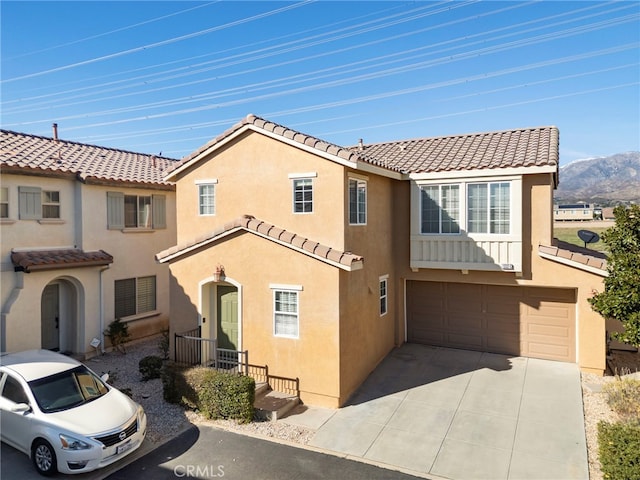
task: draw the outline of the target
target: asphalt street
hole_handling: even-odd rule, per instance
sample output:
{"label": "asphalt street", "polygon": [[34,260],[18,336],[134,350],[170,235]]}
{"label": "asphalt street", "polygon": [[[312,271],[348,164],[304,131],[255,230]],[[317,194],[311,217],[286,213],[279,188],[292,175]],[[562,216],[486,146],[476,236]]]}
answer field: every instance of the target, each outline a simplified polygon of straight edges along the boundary
{"label": "asphalt street", "polygon": [[204,479],[223,478],[227,480],[294,480],[334,479],[367,480],[407,480],[419,478],[407,474],[302,448],[298,448],[204,426],[189,428],[179,436],[143,457],[107,477],[109,480],[170,479],[188,479],[193,478]]}

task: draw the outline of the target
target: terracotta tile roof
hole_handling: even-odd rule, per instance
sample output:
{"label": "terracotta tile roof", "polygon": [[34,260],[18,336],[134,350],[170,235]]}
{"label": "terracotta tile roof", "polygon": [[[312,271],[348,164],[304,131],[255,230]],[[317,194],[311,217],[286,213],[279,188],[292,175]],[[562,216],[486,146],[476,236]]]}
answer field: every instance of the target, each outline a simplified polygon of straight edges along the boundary
{"label": "terracotta tile roof", "polygon": [[347,252],[338,251],[314,241],[267,223],[249,215],[244,215],[207,234],[186,243],[172,247],[156,254],[156,259],[162,263],[166,262],[216,241],[238,230],[245,230],[297,250],[320,260],[334,264],[347,270],[355,270],[362,267],[363,257]]}
{"label": "terracotta tile roof", "polygon": [[80,249],[53,249],[49,250],[13,251],[10,256],[16,270],[23,271],[29,273],[34,271],[67,268],[107,265],[113,263],[113,257],[109,254],[102,250],[86,252]]}
{"label": "terracotta tile roof", "polygon": [[67,141],[4,130],[0,130],[0,166],[4,171],[15,170],[30,170],[62,175],[71,174],[83,181],[104,181],[142,184],[171,185],[163,180],[163,172],[178,160],[163,157]]}
{"label": "terracotta tile roof", "polygon": [[174,164],[166,173],[170,172],[189,162],[202,153],[231,136],[246,126],[251,126],[264,131],[278,135],[299,144],[316,149],[321,152],[327,153],[338,157],[348,161],[356,162],[360,155],[348,148],[339,146],[297,131],[262,118],[252,114],[248,114],[245,118],[187,156],[180,160],[179,164]]}
{"label": "terracotta tile roof", "polygon": [[167,170],[167,174],[188,163],[202,153],[213,147],[247,126],[280,136],[299,144],[353,163],[360,161],[386,169],[390,171],[404,174],[449,171],[547,166],[558,168],[559,150],[559,133],[557,128],[551,126],[442,137],[426,138],[348,147],[339,146],[250,114],[238,123],[195,151]]}
{"label": "terracotta tile roof", "polygon": [[564,263],[572,264],[577,267],[597,273],[603,276],[607,276],[607,256],[603,253],[585,248],[566,242],[554,238],[552,246],[539,245],[538,251],[541,256]]}
{"label": "terracotta tile roof", "polygon": [[[389,168],[407,173],[420,173],[467,170],[513,168],[539,166],[558,166],[559,152],[559,130],[555,127],[538,127],[533,128],[420,139],[364,145],[360,151],[365,158],[374,157],[379,163]],[[352,147],[355,151],[361,147]]]}

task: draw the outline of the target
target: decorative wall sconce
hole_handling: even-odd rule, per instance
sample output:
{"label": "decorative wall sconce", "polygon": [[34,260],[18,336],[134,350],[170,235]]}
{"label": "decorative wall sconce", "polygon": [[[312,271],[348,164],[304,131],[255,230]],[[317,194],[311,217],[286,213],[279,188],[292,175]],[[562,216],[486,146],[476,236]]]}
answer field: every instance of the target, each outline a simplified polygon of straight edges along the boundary
{"label": "decorative wall sconce", "polygon": [[220,265],[218,265],[215,270],[213,276],[213,281],[215,282],[219,282],[225,278],[225,273],[224,266]]}

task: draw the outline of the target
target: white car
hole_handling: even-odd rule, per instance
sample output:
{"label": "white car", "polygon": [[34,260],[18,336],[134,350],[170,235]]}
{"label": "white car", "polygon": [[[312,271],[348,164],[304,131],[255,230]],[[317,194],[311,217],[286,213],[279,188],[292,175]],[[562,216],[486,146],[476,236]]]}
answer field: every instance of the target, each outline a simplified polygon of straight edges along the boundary
{"label": "white car", "polygon": [[29,455],[37,471],[43,475],[52,475],[57,471],[65,474],[84,473],[106,466],[124,457],[139,448],[145,438],[147,421],[143,408],[121,392],[106,383],[107,374],[101,378],[81,363],[67,356],[46,350],[33,350],[0,355],[0,437],[3,442]]}

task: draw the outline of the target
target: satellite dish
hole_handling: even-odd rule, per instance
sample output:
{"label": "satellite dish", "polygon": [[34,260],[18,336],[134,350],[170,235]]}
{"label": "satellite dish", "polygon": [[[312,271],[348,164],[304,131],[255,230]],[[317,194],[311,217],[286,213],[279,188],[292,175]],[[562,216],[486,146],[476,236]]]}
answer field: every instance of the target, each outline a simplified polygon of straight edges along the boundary
{"label": "satellite dish", "polygon": [[587,230],[579,230],[577,233],[578,237],[585,243],[585,247],[586,249],[588,243],[595,243],[599,241],[600,239],[599,235],[595,232],[594,232]]}

